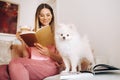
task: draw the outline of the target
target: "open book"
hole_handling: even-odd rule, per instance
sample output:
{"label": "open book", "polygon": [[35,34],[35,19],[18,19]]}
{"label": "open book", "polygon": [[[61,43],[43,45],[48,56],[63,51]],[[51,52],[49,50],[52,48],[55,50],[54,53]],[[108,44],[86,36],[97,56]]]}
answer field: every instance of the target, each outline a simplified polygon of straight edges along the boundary
{"label": "open book", "polygon": [[[100,74],[104,74],[109,73],[107,74],[111,73],[109,74],[116,73],[120,73],[120,68],[115,67],[110,65],[104,64],[98,64],[93,67],[93,71],[82,71],[74,73],[71,72],[67,73],[61,73],[60,75],[60,79],[62,80],[66,80],[70,79],[73,80],[71,79],[77,80],[83,78],[82,79],[85,77],[88,78],[84,80],[90,80],[91,77],[93,77],[93,75]],[[78,78],[79,79],[77,79],[77,78]]]}
{"label": "open book", "polygon": [[93,71],[94,74],[100,74],[109,73],[120,72],[120,68],[117,68],[117,67],[105,64],[96,64],[98,65],[94,66]]}
{"label": "open book", "polygon": [[47,27],[43,27],[39,29],[39,30],[35,32],[31,31],[21,33],[20,35],[21,37],[28,46],[34,46],[34,42],[35,43],[37,42],[44,46],[46,46],[54,44],[54,36],[51,30],[50,26],[45,26]]}
{"label": "open book", "polygon": [[117,68],[117,67],[105,64],[98,64],[94,66],[92,71],[80,71],[83,73],[88,73],[99,74],[103,74],[106,73],[104,74],[109,73],[120,72],[120,68]]}

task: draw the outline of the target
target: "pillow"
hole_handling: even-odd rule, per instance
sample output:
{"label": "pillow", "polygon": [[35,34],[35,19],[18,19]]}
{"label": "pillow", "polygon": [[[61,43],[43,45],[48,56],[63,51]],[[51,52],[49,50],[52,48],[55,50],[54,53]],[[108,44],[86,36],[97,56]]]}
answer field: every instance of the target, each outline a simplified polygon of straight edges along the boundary
{"label": "pillow", "polygon": [[8,41],[0,40],[0,65],[4,64],[8,64],[11,59],[11,52],[10,47],[12,43],[12,41]]}

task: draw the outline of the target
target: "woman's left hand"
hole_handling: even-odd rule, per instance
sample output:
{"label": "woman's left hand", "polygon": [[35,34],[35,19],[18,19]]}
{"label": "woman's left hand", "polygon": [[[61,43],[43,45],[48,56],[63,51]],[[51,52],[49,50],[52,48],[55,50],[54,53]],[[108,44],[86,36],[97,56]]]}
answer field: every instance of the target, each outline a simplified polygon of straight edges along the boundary
{"label": "woman's left hand", "polygon": [[49,49],[46,47],[45,47],[38,43],[34,43],[34,46],[39,50],[40,54],[47,55],[45,56],[50,56]]}

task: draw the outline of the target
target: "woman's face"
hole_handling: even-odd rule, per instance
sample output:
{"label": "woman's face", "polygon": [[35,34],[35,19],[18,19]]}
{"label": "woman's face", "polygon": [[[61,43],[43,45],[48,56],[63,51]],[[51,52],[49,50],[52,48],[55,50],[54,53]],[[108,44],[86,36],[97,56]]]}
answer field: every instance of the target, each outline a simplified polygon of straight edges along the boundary
{"label": "woman's face", "polygon": [[40,13],[39,18],[40,21],[43,26],[45,26],[49,25],[52,19],[52,15],[49,9],[45,8],[43,8]]}

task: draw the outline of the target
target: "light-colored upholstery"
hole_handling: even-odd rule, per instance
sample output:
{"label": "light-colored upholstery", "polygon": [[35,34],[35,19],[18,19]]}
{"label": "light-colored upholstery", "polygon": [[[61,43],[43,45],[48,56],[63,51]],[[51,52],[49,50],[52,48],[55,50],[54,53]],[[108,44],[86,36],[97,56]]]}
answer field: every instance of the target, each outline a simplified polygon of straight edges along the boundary
{"label": "light-colored upholstery", "polygon": [[12,41],[6,41],[0,40],[0,65],[4,64],[8,64],[11,59],[11,51],[10,47],[12,43]]}
{"label": "light-colored upholstery", "polygon": [[0,65],[4,64],[8,64],[11,59],[11,51],[10,47],[15,39],[16,39],[16,35],[14,34],[8,34],[0,33]]}

